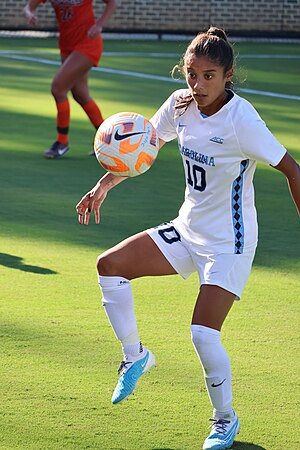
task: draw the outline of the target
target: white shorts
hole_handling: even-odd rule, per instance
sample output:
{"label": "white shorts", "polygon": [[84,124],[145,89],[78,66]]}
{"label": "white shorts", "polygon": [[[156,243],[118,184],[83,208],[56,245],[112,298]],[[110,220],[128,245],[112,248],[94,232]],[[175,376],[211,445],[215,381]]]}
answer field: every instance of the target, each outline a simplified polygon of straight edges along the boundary
{"label": "white shorts", "polygon": [[183,238],[176,229],[172,222],[167,222],[146,231],[156,244],[160,250],[179,275],[186,279],[194,272],[198,273],[200,284],[216,285],[236,295],[236,299],[240,299],[243,290],[249,277],[255,253],[255,248],[250,252],[239,254],[226,254],[228,253],[212,254],[199,250],[199,246],[194,246]]}

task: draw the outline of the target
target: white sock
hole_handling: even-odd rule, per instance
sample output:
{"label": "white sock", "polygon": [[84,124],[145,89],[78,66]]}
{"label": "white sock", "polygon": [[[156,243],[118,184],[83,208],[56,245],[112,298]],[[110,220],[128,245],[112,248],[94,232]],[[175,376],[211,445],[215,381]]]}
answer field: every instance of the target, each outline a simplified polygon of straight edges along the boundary
{"label": "white sock", "polygon": [[214,415],[219,418],[224,414],[229,414],[233,413],[232,404],[232,394],[231,377],[230,360],[220,340],[220,331],[199,325],[191,325],[192,341],[203,368],[206,385],[211,403],[214,408]]}
{"label": "white sock", "polygon": [[122,350],[126,361],[134,361],[144,356],[143,346],[140,340],[137,329],[135,331],[128,336],[123,339],[122,340]]}
{"label": "white sock", "polygon": [[[117,338],[121,341],[133,333],[137,331],[137,326],[134,311],[134,305],[131,285],[129,280],[123,277],[109,276],[99,276],[99,283],[103,298],[101,300],[108,318]],[[128,344],[133,344],[137,342],[131,342]]]}
{"label": "white sock", "polygon": [[216,419],[224,419],[233,420],[235,417],[235,413],[232,407],[228,411],[224,411],[222,412],[215,409],[213,411],[213,418]]}

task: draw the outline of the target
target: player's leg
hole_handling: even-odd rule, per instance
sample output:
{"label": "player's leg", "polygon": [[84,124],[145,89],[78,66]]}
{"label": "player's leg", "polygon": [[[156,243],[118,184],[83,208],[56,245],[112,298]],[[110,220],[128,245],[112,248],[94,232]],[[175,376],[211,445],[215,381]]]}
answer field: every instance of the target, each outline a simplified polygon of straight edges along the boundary
{"label": "player's leg", "polygon": [[85,73],[74,85],[71,90],[73,97],[78,104],[82,107],[89,119],[92,124],[95,127],[96,131],[104,120],[101,111],[96,103],[90,95],[88,83],[88,73]]}
{"label": "player's leg", "polygon": [[[188,277],[195,269],[191,256],[181,241],[179,234],[172,224],[165,224],[138,234],[124,241],[106,252],[98,258],[97,266],[99,275],[99,283],[102,291],[103,301],[107,315],[117,337],[121,341],[124,355],[124,360],[120,367],[125,370],[119,381],[113,396],[112,401],[116,403],[127,397],[133,391],[137,379],[154,364],[154,359],[151,353],[146,348],[145,353],[138,334],[131,287],[129,280],[144,276],[170,275],[178,273],[184,278]],[[145,359],[146,357],[147,361],[144,369]],[[128,366],[130,370],[126,372]]]}
{"label": "player's leg", "polygon": [[[125,240],[114,247],[108,250],[98,257],[97,264],[97,268],[99,276],[99,283],[102,291],[104,304],[110,321],[117,337],[121,341],[136,331],[136,323],[133,308],[133,301],[131,291],[130,280],[145,276],[171,275],[178,273],[186,279],[195,269],[191,257],[187,250],[181,242],[179,235],[171,224],[167,225],[163,225],[137,234]],[[136,351],[139,350],[139,341],[136,341]],[[129,296],[124,296],[126,291]],[[120,290],[123,294],[118,294]],[[113,297],[110,302],[109,297]]]}
{"label": "player's leg", "polygon": [[[88,80],[89,72],[86,72],[83,77],[78,80],[74,85],[72,89],[72,93],[73,97],[82,107],[92,124],[95,127],[96,131],[104,120],[101,111],[98,106],[96,102],[91,97],[89,91]],[[77,51],[83,53],[92,62],[95,67],[99,64],[103,49],[102,36],[99,36],[98,38],[90,40],[77,47]],[[91,156],[95,156],[94,148],[89,154]]]}
{"label": "player's leg", "polygon": [[117,338],[121,341],[124,358],[118,371],[121,375],[112,397],[112,403],[118,403],[128,397],[134,390],[138,379],[156,363],[153,354],[145,347],[141,343],[137,328],[132,291],[130,280],[138,277],[150,275],[163,275],[176,274],[175,270],[167,260],[153,241],[145,231],[127,239],[101,255],[97,261],[97,268],[99,276],[99,282],[102,293],[102,302],[109,320]]}
{"label": "player's leg", "polygon": [[[88,73],[86,73],[73,87],[71,91],[74,99],[79,104],[80,104],[83,109],[88,117],[90,121],[95,128],[97,130],[104,120],[100,109],[97,104],[94,100],[90,95],[88,83]],[[89,156],[96,156],[93,149],[89,152]]]}
{"label": "player's leg", "polygon": [[[97,268],[99,276],[99,282],[102,292],[103,298],[103,302],[106,312],[117,338],[122,342],[123,346],[124,356],[139,356],[140,348],[140,341],[136,334],[137,328],[133,305],[133,299],[130,280],[140,277],[145,276],[166,275],[175,274],[175,270],[146,232],[142,232],[127,239],[100,255],[97,261]],[[129,337],[134,335],[134,339]]]}
{"label": "player's leg", "polygon": [[223,324],[235,300],[240,297],[250,273],[255,250],[239,255],[223,254],[198,257],[197,264],[201,285],[193,314],[191,330],[193,343],[202,365],[206,384],[211,403],[214,409],[212,431],[204,444],[203,449],[213,449],[217,448],[221,450],[231,446],[236,434],[239,430],[239,421],[233,410],[230,360],[221,342],[220,333]]}
{"label": "player's leg", "polygon": [[128,238],[102,254],[98,257],[97,264],[98,274],[104,276],[121,276],[130,280],[136,278],[147,276],[169,275],[177,273],[173,267],[149,235],[144,231]]}
{"label": "player's leg", "polygon": [[70,107],[67,94],[80,79],[89,71],[93,64],[86,56],[78,52],[72,52],[68,57],[62,57],[62,64],[54,78],[51,87],[51,92],[56,102],[57,116],[57,136],[56,140],[50,149],[44,153],[46,157],[56,159],[64,155],[69,150],[68,141],[70,118]]}
{"label": "player's leg", "polygon": [[191,328],[193,344],[201,362],[204,374],[207,389],[211,403],[214,409],[212,423],[212,430],[204,444],[203,449],[223,449],[228,448],[232,445],[235,436],[239,430],[239,422],[237,417],[234,412],[232,405],[232,393],[230,360],[228,355],[220,340],[220,332],[222,325],[234,302],[236,295],[218,286],[212,285],[202,285],[198,296],[193,315]]}

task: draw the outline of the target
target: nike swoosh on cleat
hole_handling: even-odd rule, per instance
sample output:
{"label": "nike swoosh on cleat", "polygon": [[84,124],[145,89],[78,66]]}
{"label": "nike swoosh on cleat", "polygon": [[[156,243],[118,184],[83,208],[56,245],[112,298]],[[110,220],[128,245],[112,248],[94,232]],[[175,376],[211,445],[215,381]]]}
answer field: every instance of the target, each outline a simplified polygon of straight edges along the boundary
{"label": "nike swoosh on cleat", "polygon": [[118,130],[116,131],[114,136],[117,141],[123,140],[131,137],[135,135],[144,134],[145,132],[141,131],[143,132],[135,132],[124,134],[119,134]]}
{"label": "nike swoosh on cleat", "polygon": [[218,387],[222,385],[225,381],[227,379],[224,379],[221,383],[217,384],[213,384],[215,383],[211,384],[212,387]]}

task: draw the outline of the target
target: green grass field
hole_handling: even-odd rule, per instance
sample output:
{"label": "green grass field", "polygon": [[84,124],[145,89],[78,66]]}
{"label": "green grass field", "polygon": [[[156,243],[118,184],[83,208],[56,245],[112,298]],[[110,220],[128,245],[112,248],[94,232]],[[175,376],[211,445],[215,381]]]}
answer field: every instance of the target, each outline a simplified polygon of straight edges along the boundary
{"label": "green grass field", "polygon": [[[175,217],[183,198],[184,182],[180,158],[175,141],[164,148],[152,169],[141,177],[127,181],[111,191],[102,209],[101,226],[79,227],[74,207],[81,197],[104,173],[97,162],[87,156],[92,146],[94,131],[79,106],[71,100],[71,152],[59,161],[44,160],[41,153],[55,139],[55,107],[50,92],[50,84],[57,67],[48,62],[58,62],[55,39],[0,39],[1,146],[0,155],[1,204],[0,257],[1,301],[0,306],[0,450],[90,450],[199,450],[207,434],[211,409],[204,386],[202,372],[190,341],[190,320],[198,288],[197,275],[185,282],[179,277],[147,278],[133,282],[140,335],[157,357],[157,369],[141,380],[135,395],[123,404],[112,406],[110,400],[117,378],[116,372],[122,355],[102,308],[94,261],[100,252],[133,233]],[[260,241],[252,273],[241,302],[236,304],[223,328],[223,340],[232,360],[234,404],[241,421],[241,432],[233,448],[237,450],[296,450],[300,448],[299,433],[295,421],[299,405],[299,300],[300,294],[299,221],[283,175],[268,167],[259,164],[255,179],[256,198],[260,227]],[[241,88],[300,96],[300,44],[235,44],[239,57],[240,79],[247,77]],[[121,111],[132,110],[150,117],[173,90],[181,86],[170,81],[139,78],[126,74],[92,71],[90,81],[91,92],[106,116]],[[104,55],[100,67],[166,77],[184,50],[186,43],[164,42],[113,41],[105,43],[105,52],[141,52],[144,56]],[[296,159],[300,159],[299,100],[241,93],[256,107],[275,135]],[[16,52],[21,59],[4,58],[3,50]],[[146,55],[152,52],[172,54],[161,58]],[[39,59],[47,59],[48,63],[24,60],[24,56]],[[260,55],[290,55],[290,58],[274,57],[256,58]]]}

